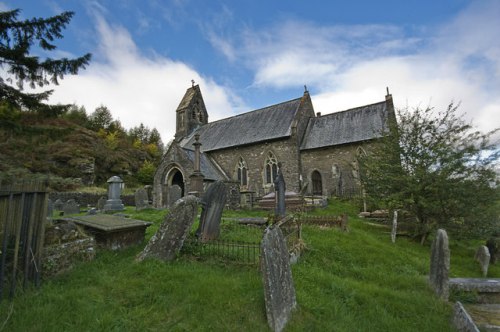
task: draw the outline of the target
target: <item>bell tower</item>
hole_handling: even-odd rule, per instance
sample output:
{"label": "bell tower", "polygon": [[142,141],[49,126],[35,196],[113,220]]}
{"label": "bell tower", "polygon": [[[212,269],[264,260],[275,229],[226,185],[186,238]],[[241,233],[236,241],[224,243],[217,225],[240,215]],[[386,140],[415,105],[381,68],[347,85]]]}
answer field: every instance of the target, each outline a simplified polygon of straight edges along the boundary
{"label": "bell tower", "polygon": [[175,140],[179,141],[183,138],[189,135],[198,127],[208,123],[208,115],[201,92],[199,85],[195,85],[194,81],[192,81],[192,86],[188,88],[176,111],[176,129]]}

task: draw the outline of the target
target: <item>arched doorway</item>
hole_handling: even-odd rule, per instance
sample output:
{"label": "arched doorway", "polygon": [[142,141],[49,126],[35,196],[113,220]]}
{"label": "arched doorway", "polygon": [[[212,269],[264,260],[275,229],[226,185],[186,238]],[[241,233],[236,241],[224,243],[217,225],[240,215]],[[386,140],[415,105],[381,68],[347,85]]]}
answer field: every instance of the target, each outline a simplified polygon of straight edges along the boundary
{"label": "arched doorway", "polygon": [[185,190],[184,185],[184,179],[182,174],[179,169],[175,169],[173,174],[172,175],[171,180],[169,184],[169,186],[177,185],[178,186],[181,188],[181,197],[184,197]]}
{"label": "arched doorway", "polygon": [[313,171],[311,175],[312,187],[312,194],[315,195],[322,195],[322,180],[321,175],[317,170]]}

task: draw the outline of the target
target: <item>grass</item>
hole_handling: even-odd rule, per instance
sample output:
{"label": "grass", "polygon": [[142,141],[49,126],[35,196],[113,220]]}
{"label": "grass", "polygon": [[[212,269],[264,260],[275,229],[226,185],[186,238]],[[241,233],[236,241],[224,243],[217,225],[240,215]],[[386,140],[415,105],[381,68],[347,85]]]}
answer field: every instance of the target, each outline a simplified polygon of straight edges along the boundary
{"label": "grass", "polygon": [[[22,292],[11,302],[4,300],[0,305],[0,330],[7,331],[268,331],[261,277],[257,267],[241,266],[222,263],[218,261],[198,261],[182,256],[168,263],[151,260],[138,263],[133,260],[145,245],[141,245],[118,252],[99,250],[94,262],[80,263],[71,271],[59,277],[45,281],[40,289]],[[356,209],[349,203],[338,201],[312,214],[339,214],[345,212],[350,213],[350,233],[344,233],[337,229],[324,229],[313,226],[304,226],[303,235],[307,247],[298,264],[293,265],[292,270],[298,305],[285,331],[450,331],[451,304],[438,300],[427,285],[426,277],[429,269],[430,244],[423,246],[406,238],[399,238],[395,244],[390,243],[390,236],[385,229],[365,222],[355,216]],[[480,267],[473,259],[479,241],[455,242],[450,238],[452,257],[451,276],[480,277]],[[166,212],[153,210],[136,211],[127,209],[132,218],[151,221],[155,224],[148,229],[147,239],[156,231]],[[224,221],[222,227],[223,236],[238,238],[244,236],[228,221]],[[225,212],[226,219],[249,215],[245,212],[231,212]],[[500,277],[500,265],[490,267],[490,277]],[[266,216],[266,213],[252,211],[254,216]],[[250,237],[259,236],[259,231]]]}

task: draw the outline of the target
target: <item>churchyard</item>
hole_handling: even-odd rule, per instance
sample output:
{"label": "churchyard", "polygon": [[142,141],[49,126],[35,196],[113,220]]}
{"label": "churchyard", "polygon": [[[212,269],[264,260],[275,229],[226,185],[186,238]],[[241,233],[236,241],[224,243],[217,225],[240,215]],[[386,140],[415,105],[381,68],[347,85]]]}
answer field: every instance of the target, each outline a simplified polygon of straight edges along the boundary
{"label": "churchyard", "polygon": [[[92,261],[78,263],[69,271],[44,280],[40,288],[19,289],[13,301],[4,300],[0,304],[0,331],[127,331],[150,330],[186,331],[270,331],[267,319],[262,273],[258,264],[241,264],[214,257],[199,257],[182,252],[167,262],[154,259],[136,260],[158,228],[166,215],[166,210],[143,209],[138,211],[131,206],[121,212],[133,218],[154,223],[147,230],[144,242],[122,250],[98,249]],[[307,212],[308,216],[340,215],[346,212],[349,218],[349,231],[345,232],[339,227],[326,227],[319,225],[302,225],[302,236],[305,248],[296,264],[290,265],[297,302],[284,331],[453,331],[451,322],[454,301],[459,300],[466,304],[473,296],[468,293],[450,291],[450,302],[440,299],[433,291],[428,282],[431,246],[430,241],[423,246],[407,237],[399,236],[395,242],[391,241],[390,229],[358,217],[359,208],[351,202],[332,200],[326,208]],[[451,254],[449,277],[483,277],[483,272],[473,256],[482,241],[456,241],[450,236],[449,243]],[[230,240],[242,239],[241,227],[235,227],[235,218],[266,218],[268,211],[225,211],[220,228],[221,237]],[[262,228],[247,225],[251,237],[260,242]],[[488,278],[500,278],[500,264],[489,266]],[[196,232],[199,223],[198,217],[189,231]]]}

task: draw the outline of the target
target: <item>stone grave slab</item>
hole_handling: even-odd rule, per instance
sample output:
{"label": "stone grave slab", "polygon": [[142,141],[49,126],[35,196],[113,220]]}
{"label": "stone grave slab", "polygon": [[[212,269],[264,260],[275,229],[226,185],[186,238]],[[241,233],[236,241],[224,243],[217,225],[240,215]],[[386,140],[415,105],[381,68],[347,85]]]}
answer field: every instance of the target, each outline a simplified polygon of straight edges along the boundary
{"label": "stone grave slab", "polygon": [[443,229],[439,229],[432,244],[431,251],[430,273],[429,280],[431,285],[438,296],[445,300],[448,300],[449,292],[449,282],[448,278],[450,269],[450,253],[447,232]]}
{"label": "stone grave slab", "polygon": [[169,211],[163,222],[156,233],[152,237],[142,252],[137,256],[136,260],[141,261],[147,258],[154,258],[166,261],[174,260],[181,248],[194,222],[198,209],[198,199],[194,196],[189,195],[178,200]]}
{"label": "stone grave slab", "polygon": [[202,210],[200,218],[200,225],[197,234],[203,243],[204,242],[218,238],[220,233],[220,223],[223,211],[226,201],[226,187],[222,181],[217,181],[209,186],[201,201],[202,206]]}
{"label": "stone grave slab", "polygon": [[72,220],[77,224],[83,226],[85,230],[94,236],[97,244],[102,247],[113,250],[123,249],[133,245],[139,244],[143,242],[145,234],[145,230],[153,223],[105,214],[99,214],[97,215],[90,215],[73,217]]}
{"label": "stone grave slab", "polygon": [[296,306],[296,297],[291,270],[288,249],[282,231],[278,226],[271,228],[267,228],[264,234],[261,245],[261,267],[263,278],[265,300],[266,312],[268,323],[273,331],[282,331],[290,318],[292,311]]}

